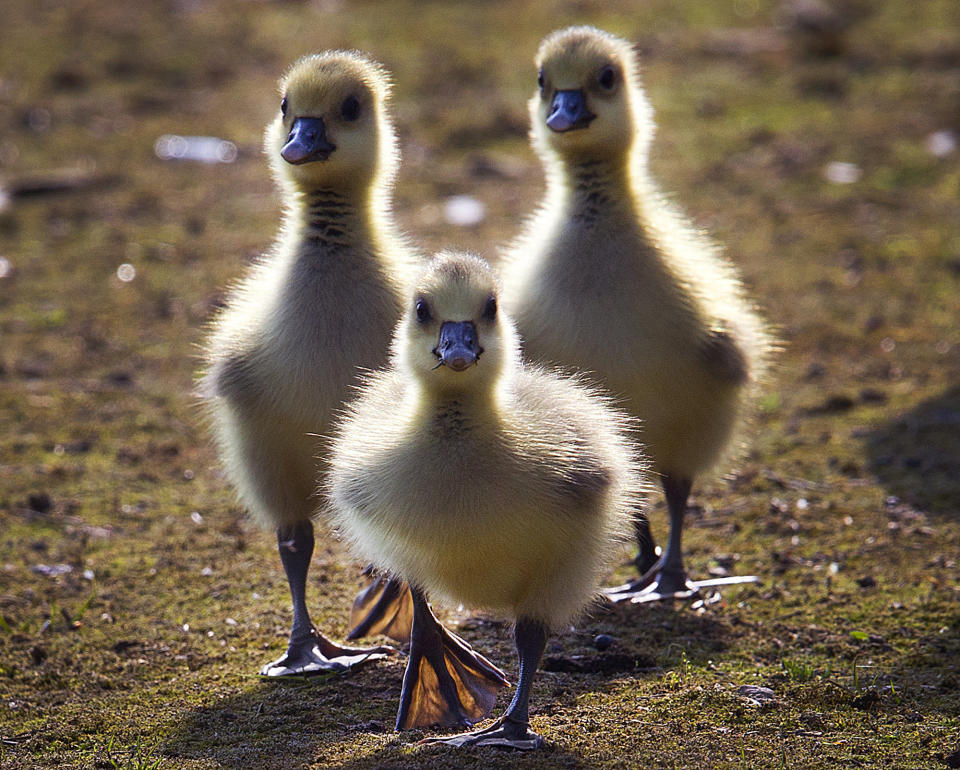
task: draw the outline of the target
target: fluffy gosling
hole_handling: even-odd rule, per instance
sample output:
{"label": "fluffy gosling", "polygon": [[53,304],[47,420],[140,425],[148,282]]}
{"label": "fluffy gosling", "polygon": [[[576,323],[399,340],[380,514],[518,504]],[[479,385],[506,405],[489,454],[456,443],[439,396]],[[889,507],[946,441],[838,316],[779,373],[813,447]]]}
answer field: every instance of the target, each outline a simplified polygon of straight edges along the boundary
{"label": "fluffy gosling", "polygon": [[652,110],[643,91],[633,52],[627,42],[592,27],[572,27],[547,36],[536,55],[540,88],[530,102],[532,142],[546,169],[547,191],[544,202],[504,258],[504,307],[514,317],[524,342],[524,353],[533,360],[574,367],[597,376],[625,409],[642,420],[641,438],[661,478],[670,516],[670,538],[659,560],[646,519],[637,522],[639,580],[614,590],[610,598],[639,601],[688,596],[703,586],[757,579],[749,577],[690,582],[683,565],[681,543],[684,515],[693,480],[720,463],[727,453],[766,368],[772,341],[761,318],[745,294],[734,269],[692,225],[664,201],[648,173],[648,152],[654,130]]}
{"label": "fluffy gosling", "polygon": [[414,614],[410,656],[403,684],[397,729],[438,721],[471,724],[470,702],[490,696],[501,685],[462,643],[439,625],[426,604],[428,592],[473,607],[483,607],[513,616],[520,669],[517,691],[505,713],[490,728],[439,740],[454,745],[499,745],[532,750],[542,739],[529,730],[528,703],[530,687],[549,632],[572,620],[595,595],[605,565],[627,533],[644,496],[643,470],[627,435],[627,419],[573,379],[521,364],[514,324],[498,308],[499,287],[487,263],[470,255],[444,252],[422,274],[396,333],[390,369],[373,375],[349,407],[331,447],[328,496],[336,522],[358,551],[380,568],[408,579],[413,591]]}
{"label": "fluffy gosling", "polygon": [[389,196],[398,159],[395,137],[386,106],[390,84],[381,66],[357,53],[332,51],[299,59],[282,79],[278,114],[265,131],[265,150],[284,198],[285,214],[277,240],[232,291],[209,332],[202,385],[222,463],[243,504],[264,524],[276,529],[280,556],[289,583],[294,615],[286,653],[260,670],[263,676],[303,675],[343,669],[363,660],[379,657],[389,648],[353,648],[336,645],[313,627],[305,602],[306,577],[314,546],[313,523],[320,445],[316,436],[325,434],[361,369],[373,369],[385,363],[393,328],[401,314],[415,259],[393,225]]}

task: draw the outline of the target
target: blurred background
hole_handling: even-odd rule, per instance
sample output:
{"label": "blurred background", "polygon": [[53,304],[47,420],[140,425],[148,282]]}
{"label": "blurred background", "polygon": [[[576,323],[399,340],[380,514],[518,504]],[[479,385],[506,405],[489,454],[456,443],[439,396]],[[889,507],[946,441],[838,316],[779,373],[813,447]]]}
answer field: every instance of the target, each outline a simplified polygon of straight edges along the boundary
{"label": "blurred background", "polygon": [[[535,697],[534,725],[552,746],[535,757],[461,755],[476,766],[771,765],[806,756],[873,767],[960,765],[946,737],[957,732],[960,631],[956,562],[960,552],[960,10],[955,0],[723,0],[474,2],[205,1],[3,0],[0,54],[0,766],[237,766],[428,766],[449,761],[434,748],[411,755],[391,729],[403,662],[380,664],[333,683],[263,684],[252,674],[281,648],[288,623],[286,587],[271,537],[247,523],[219,472],[192,392],[198,342],[225,289],[272,240],[281,210],[261,148],[262,129],[278,109],[277,79],[302,54],[333,47],[366,50],[389,69],[403,161],[396,188],[397,218],[424,250],[460,245],[490,257],[516,232],[544,189],[540,165],[527,144],[527,102],[537,85],[532,56],[548,31],[577,22],[597,25],[634,42],[658,124],[651,167],[663,191],[721,244],[786,344],[759,410],[749,455],[735,474],[697,489],[687,540],[694,573],[759,573],[764,582],[697,605],[603,611],[554,643]],[[316,554],[310,582],[315,617],[333,634],[344,633],[348,603],[359,584],[355,565],[332,540]],[[470,641],[512,666],[509,629],[484,615],[450,615]],[[737,693],[746,682],[772,687],[776,705]],[[660,504],[652,514],[655,534],[666,533]],[[616,640],[606,652],[592,642],[601,633]]]}

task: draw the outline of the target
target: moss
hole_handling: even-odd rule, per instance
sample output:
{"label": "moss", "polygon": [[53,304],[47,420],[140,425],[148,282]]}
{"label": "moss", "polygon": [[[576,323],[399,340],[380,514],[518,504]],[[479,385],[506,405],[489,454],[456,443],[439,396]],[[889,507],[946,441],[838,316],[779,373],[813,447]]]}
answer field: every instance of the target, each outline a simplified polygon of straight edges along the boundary
{"label": "moss", "polygon": [[[15,198],[0,215],[0,252],[14,267],[0,282],[0,677],[0,767],[405,767],[932,766],[958,731],[958,444],[956,295],[960,273],[959,153],[935,158],[924,147],[930,132],[956,129],[954,2],[877,3],[850,27],[844,54],[828,62],[805,57],[775,28],[773,3],[624,2],[301,4],[118,5],[90,0],[64,8],[17,0],[9,4],[0,62],[0,172],[4,186],[65,171],[107,176],[109,182],[55,195]],[[279,209],[259,147],[261,129],[276,108],[274,81],[296,55],[327,45],[368,48],[396,74],[395,103],[405,157],[398,188],[399,217],[430,248],[454,243],[493,255],[543,189],[539,166],[523,138],[536,43],[552,27],[590,20],[637,41],[660,126],[652,165],[664,188],[723,243],[787,343],[765,397],[747,462],[731,480],[699,483],[686,541],[695,574],[721,563],[762,576],[762,584],[726,590],[717,604],[604,608],[550,644],[557,663],[535,680],[532,721],[548,745],[534,756],[417,747],[421,733],[397,736],[391,730],[403,664],[398,657],[334,679],[264,683],[254,673],[283,647],[289,619],[286,584],[270,537],[247,523],[219,473],[192,394],[197,342],[222,290],[273,237]],[[338,544],[322,539],[310,575],[311,610],[326,632],[341,637],[359,573]],[[238,143],[238,162],[212,168],[163,162],[151,155],[155,137],[168,132],[214,134]],[[485,202],[489,217],[472,231],[453,231],[435,216],[438,199],[466,191]],[[463,635],[513,672],[513,648],[505,626],[466,619]],[[865,172],[855,185],[831,185],[822,174],[829,161],[856,162]],[[758,706],[736,693],[745,684],[770,687],[776,701]],[[763,36],[764,46],[717,46],[718,37]],[[600,632],[615,638],[602,660],[591,641]],[[665,535],[665,512],[661,504],[651,513],[656,534]],[[121,263],[135,265],[133,282],[115,277]],[[52,577],[33,570],[40,565],[70,568]]]}

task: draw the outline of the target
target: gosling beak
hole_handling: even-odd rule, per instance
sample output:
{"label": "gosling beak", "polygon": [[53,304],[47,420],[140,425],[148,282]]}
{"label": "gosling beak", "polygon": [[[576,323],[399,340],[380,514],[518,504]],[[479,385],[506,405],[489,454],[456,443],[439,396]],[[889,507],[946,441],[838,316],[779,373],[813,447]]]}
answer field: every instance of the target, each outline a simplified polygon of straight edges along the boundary
{"label": "gosling beak", "polygon": [[477,362],[484,349],[478,343],[476,328],[471,320],[461,322],[444,322],[441,327],[438,346],[432,351],[439,360],[440,365],[444,365],[458,372],[462,372]]}
{"label": "gosling beak", "polygon": [[546,120],[547,126],[554,131],[559,133],[586,128],[595,117],[587,108],[585,96],[582,90],[559,90],[555,92],[551,105],[550,114]]}
{"label": "gosling beak", "polygon": [[310,117],[302,117],[294,120],[286,143],[280,153],[284,160],[293,165],[298,165],[314,161],[325,161],[337,147],[333,144],[327,141],[324,122],[322,118]]}

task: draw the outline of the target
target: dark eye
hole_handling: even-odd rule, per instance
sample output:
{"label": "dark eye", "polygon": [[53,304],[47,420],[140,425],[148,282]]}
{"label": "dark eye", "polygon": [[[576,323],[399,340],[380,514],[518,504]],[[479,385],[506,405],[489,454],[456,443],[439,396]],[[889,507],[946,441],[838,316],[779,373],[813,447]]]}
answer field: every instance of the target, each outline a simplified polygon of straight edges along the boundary
{"label": "dark eye", "polygon": [[544,86],[544,78],[543,71],[541,68],[538,72],[538,86],[542,92]]}
{"label": "dark eye", "polygon": [[417,316],[417,320],[421,323],[428,323],[432,318],[429,306],[426,301],[422,299],[418,299],[415,306]]}
{"label": "dark eye", "polygon": [[485,320],[491,321],[495,319],[497,312],[497,302],[496,297],[492,296],[486,302],[482,315]]}
{"label": "dark eye", "polygon": [[601,70],[598,77],[598,81],[601,87],[606,90],[610,90],[613,86],[616,80],[616,74],[614,68],[608,65]]}
{"label": "dark eye", "polygon": [[343,102],[341,106],[341,114],[344,119],[348,121],[354,121],[359,117],[360,111],[360,101],[354,96],[348,96]]}
{"label": "dark eye", "polygon": [[280,109],[282,116],[286,116],[288,109],[288,100],[286,96],[284,96],[281,101]]}

